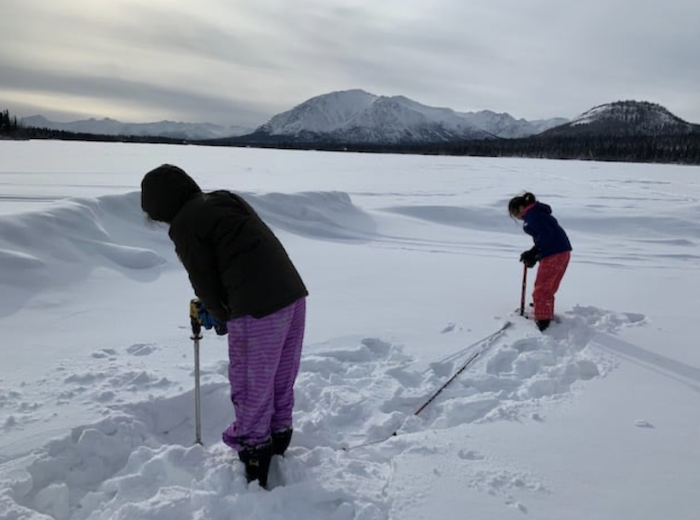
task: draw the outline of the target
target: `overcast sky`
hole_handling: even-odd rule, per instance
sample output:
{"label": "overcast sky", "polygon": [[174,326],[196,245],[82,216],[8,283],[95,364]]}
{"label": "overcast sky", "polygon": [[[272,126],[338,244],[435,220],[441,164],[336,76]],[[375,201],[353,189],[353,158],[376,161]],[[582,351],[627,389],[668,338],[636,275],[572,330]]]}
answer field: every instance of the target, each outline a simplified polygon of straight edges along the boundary
{"label": "overcast sky", "polygon": [[489,109],[529,120],[562,116],[570,119],[596,105],[619,100],[634,99],[659,103],[689,122],[700,123],[700,0],[687,0],[143,0],[0,0],[0,107],[22,117],[39,113],[57,121],[109,117],[132,123],[168,120],[256,126],[312,97],[334,91],[358,88],[377,95],[403,95],[426,105],[448,107],[461,112]]}

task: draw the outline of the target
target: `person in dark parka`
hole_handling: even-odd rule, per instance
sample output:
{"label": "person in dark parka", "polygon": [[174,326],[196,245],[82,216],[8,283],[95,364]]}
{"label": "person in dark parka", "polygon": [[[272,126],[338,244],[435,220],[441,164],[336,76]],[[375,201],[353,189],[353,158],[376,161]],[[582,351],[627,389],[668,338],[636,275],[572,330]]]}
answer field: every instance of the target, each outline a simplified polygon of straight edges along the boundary
{"label": "person in dark parka", "polygon": [[153,220],[170,224],[169,235],[186,270],[195,293],[206,310],[218,321],[226,324],[229,348],[229,379],[236,420],[223,432],[223,442],[237,451],[245,465],[248,481],[257,480],[265,487],[272,454],[284,455],[292,435],[293,386],[298,373],[304,334],[307,290],[299,274],[279,240],[248,203],[239,195],[223,190],[204,193],[193,179],[179,167],[166,164],[146,173],[141,185],[142,210]]}
{"label": "person in dark parka", "polygon": [[539,261],[540,265],[537,274],[533,293],[534,317],[540,331],[547,330],[554,316],[554,298],[559,286],[569,264],[572,246],[566,233],[552,214],[551,206],[537,201],[532,193],[527,192],[522,195],[514,197],[509,201],[508,210],[512,218],[524,221],[523,230],[533,238],[534,246],[529,250],[522,253],[519,259],[530,269]]}

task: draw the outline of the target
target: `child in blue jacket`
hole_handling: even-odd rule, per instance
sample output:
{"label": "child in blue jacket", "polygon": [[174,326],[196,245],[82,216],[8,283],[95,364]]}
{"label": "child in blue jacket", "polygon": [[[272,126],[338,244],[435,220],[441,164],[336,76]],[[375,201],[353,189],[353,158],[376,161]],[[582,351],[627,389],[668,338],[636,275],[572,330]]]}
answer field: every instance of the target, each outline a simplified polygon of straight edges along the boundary
{"label": "child in blue jacket", "polygon": [[536,277],[533,295],[534,311],[534,318],[538,327],[542,331],[548,328],[554,316],[554,296],[566,271],[570,259],[571,245],[566,233],[553,216],[551,206],[538,202],[532,193],[527,192],[511,199],[508,206],[509,215],[513,218],[524,221],[523,230],[534,238],[534,247],[522,253],[519,260],[531,269],[539,260],[540,264]]}

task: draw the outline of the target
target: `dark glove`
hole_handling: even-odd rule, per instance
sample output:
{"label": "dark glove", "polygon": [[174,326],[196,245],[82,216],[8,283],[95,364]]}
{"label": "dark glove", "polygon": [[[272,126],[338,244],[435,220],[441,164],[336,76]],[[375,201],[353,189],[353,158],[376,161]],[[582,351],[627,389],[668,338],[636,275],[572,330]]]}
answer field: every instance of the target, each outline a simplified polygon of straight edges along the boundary
{"label": "dark glove", "polygon": [[533,248],[529,250],[522,253],[520,257],[520,261],[524,263],[528,268],[533,268],[539,259],[539,251],[537,247],[533,247]]}
{"label": "dark glove", "polygon": [[226,323],[219,322],[213,315],[202,306],[199,310],[199,319],[203,327],[207,330],[214,329],[217,335],[223,335],[227,334],[227,327]]}
{"label": "dark glove", "polygon": [[216,322],[214,326],[214,327],[216,334],[222,336],[227,334],[228,332],[227,325],[228,324],[217,321]]}
{"label": "dark glove", "polygon": [[194,299],[193,302],[196,307],[196,311],[197,313],[196,318],[203,328],[210,331],[213,327],[218,336],[227,334],[227,327],[226,323],[219,322],[202,304],[198,299]]}

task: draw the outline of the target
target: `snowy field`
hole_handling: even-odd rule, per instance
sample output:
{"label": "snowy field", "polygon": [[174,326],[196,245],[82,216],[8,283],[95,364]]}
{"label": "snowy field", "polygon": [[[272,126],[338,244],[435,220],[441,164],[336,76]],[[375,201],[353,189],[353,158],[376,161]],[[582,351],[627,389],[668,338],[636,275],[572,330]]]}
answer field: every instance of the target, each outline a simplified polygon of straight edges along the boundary
{"label": "snowy field", "polygon": [[[3,336],[0,381],[0,520],[183,520],[280,519],[295,520],[542,519],[563,520],[697,520],[700,510],[700,168],[664,165],[331,153],[159,145],[0,141],[0,330]],[[147,223],[139,207],[139,184],[144,172],[167,161],[183,167],[206,189],[228,188],[246,196],[280,237],[309,287],[307,338],[296,391],[295,434],[287,457],[273,459],[270,492],[246,483],[242,465],[219,437],[234,415],[228,393],[226,340],[208,332],[202,342],[203,446],[194,445],[193,343],[189,336],[188,303],[193,294],[163,227]],[[507,200],[527,188],[551,206],[575,248],[555,306],[562,320],[544,334],[517,314],[523,271],[517,257],[532,241],[506,213]],[[476,353],[479,357],[418,415],[413,414]],[[504,332],[490,336],[510,320]]]}

